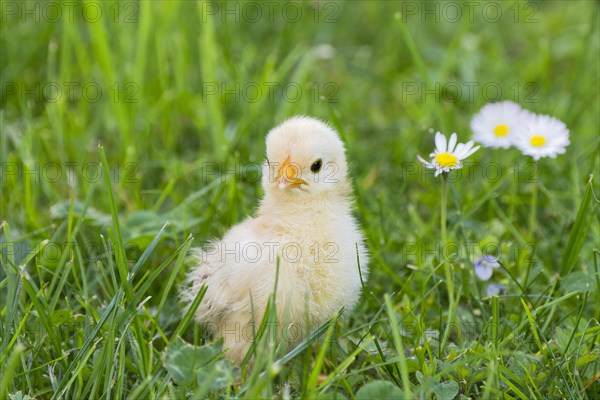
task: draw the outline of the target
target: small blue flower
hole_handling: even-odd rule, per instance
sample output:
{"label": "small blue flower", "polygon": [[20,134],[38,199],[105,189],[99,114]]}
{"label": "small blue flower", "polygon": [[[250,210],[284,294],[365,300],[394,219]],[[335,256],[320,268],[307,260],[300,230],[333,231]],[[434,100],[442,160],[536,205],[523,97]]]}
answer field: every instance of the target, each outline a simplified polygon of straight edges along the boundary
{"label": "small blue flower", "polygon": [[487,286],[486,290],[487,296],[491,297],[493,296],[497,296],[498,294],[505,293],[506,289],[503,285],[499,284],[492,283]]}
{"label": "small blue flower", "polygon": [[486,255],[478,259],[474,264],[474,270],[479,279],[486,281],[490,279],[493,273],[493,269],[499,268],[500,266],[496,257],[488,255]]}

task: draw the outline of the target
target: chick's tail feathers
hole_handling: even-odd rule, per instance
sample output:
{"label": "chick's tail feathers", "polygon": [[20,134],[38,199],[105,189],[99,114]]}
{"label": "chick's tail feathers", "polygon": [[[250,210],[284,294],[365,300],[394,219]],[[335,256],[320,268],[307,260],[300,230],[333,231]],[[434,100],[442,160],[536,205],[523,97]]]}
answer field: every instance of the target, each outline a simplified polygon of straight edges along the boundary
{"label": "chick's tail feathers", "polygon": [[[197,296],[201,289],[205,286],[210,286],[214,270],[207,261],[205,252],[200,248],[195,248],[191,250],[188,263],[192,265],[191,270],[187,273],[179,294],[181,302],[184,306],[184,312],[187,312],[189,308]],[[197,320],[201,323],[203,319],[201,316],[209,317],[209,313],[214,309],[207,290],[195,314]]]}

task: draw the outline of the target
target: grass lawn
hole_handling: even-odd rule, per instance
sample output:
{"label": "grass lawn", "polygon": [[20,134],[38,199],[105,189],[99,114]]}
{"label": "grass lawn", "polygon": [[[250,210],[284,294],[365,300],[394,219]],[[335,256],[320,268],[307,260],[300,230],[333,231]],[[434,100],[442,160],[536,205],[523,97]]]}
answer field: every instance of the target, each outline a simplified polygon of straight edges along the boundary
{"label": "grass lawn", "polygon": [[[418,398],[453,399],[600,399],[600,232],[598,199],[600,195],[600,6],[595,1],[420,2],[364,1],[235,2],[149,1],[19,2],[1,0],[0,217],[0,399],[293,398],[348,399]],[[177,297],[185,276],[187,251],[219,236],[254,212],[262,193],[257,167],[264,161],[266,131],[298,113],[327,120],[345,140],[356,199],[355,211],[369,243],[371,272],[357,308],[322,326],[288,355],[277,354],[265,331],[258,332],[254,362],[236,367],[222,357],[221,342],[211,337],[183,309]],[[443,182],[418,164],[416,156],[433,152],[435,131],[456,132],[461,143],[471,139],[470,119],[488,102],[511,100],[532,112],[552,115],[568,125],[571,143],[564,155],[534,161],[516,149],[481,148],[469,158],[463,169],[449,175],[447,207],[442,208]],[[479,279],[472,265],[483,255],[497,255],[501,265],[487,282]],[[447,240],[442,240],[441,213],[447,218]],[[497,294],[488,293],[488,284],[503,285]],[[202,301],[201,292],[191,311]]]}

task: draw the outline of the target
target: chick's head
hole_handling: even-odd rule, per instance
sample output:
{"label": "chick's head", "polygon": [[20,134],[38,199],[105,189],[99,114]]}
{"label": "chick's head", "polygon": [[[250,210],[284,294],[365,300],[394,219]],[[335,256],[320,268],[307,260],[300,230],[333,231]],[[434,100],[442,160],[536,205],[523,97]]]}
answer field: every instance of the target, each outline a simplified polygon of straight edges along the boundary
{"label": "chick's head", "polygon": [[263,186],[266,193],[281,196],[299,196],[303,197],[321,195],[346,190],[347,174],[347,166],[344,145],[337,133],[323,122],[309,117],[294,117],[283,122],[268,133],[266,141],[266,148],[267,158],[263,170]]}

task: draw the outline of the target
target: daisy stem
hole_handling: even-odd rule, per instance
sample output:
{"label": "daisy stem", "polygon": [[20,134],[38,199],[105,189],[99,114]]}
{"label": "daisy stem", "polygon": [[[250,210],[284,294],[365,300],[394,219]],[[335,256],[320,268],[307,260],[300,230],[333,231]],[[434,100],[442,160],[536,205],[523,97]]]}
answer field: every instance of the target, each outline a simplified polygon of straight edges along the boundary
{"label": "daisy stem", "polygon": [[442,356],[445,346],[449,339],[450,333],[455,321],[456,307],[454,295],[454,280],[452,267],[445,254],[448,250],[448,242],[446,221],[447,217],[446,211],[447,211],[448,184],[447,179],[447,173],[442,173],[441,182],[442,180],[441,207],[441,223],[442,249],[441,254],[445,275],[449,302],[447,323],[442,338],[440,345],[439,352],[440,357]]}
{"label": "daisy stem", "polygon": [[537,210],[538,190],[538,185],[536,181],[531,183],[532,187],[532,192],[530,205],[529,224],[529,234],[528,236],[530,240],[533,240],[533,236],[535,231],[536,219]]}
{"label": "daisy stem", "polygon": [[[537,175],[530,184],[533,185],[532,190],[530,206],[529,223],[529,227],[528,238],[531,244],[534,242],[534,238],[536,223],[537,212],[538,192],[538,188]],[[527,289],[530,272],[532,266],[532,262],[527,262],[527,267],[525,277],[525,283],[524,285]],[[536,162],[534,171],[538,171],[538,166]]]}
{"label": "daisy stem", "polygon": [[447,284],[448,293],[450,305],[452,306],[454,302],[454,287],[453,276],[450,263],[449,263],[445,254],[448,245],[447,230],[447,226],[446,222],[447,216],[446,212],[447,210],[448,185],[447,178],[447,173],[442,173],[441,206],[441,228],[442,250],[441,255],[443,259],[444,268]]}

